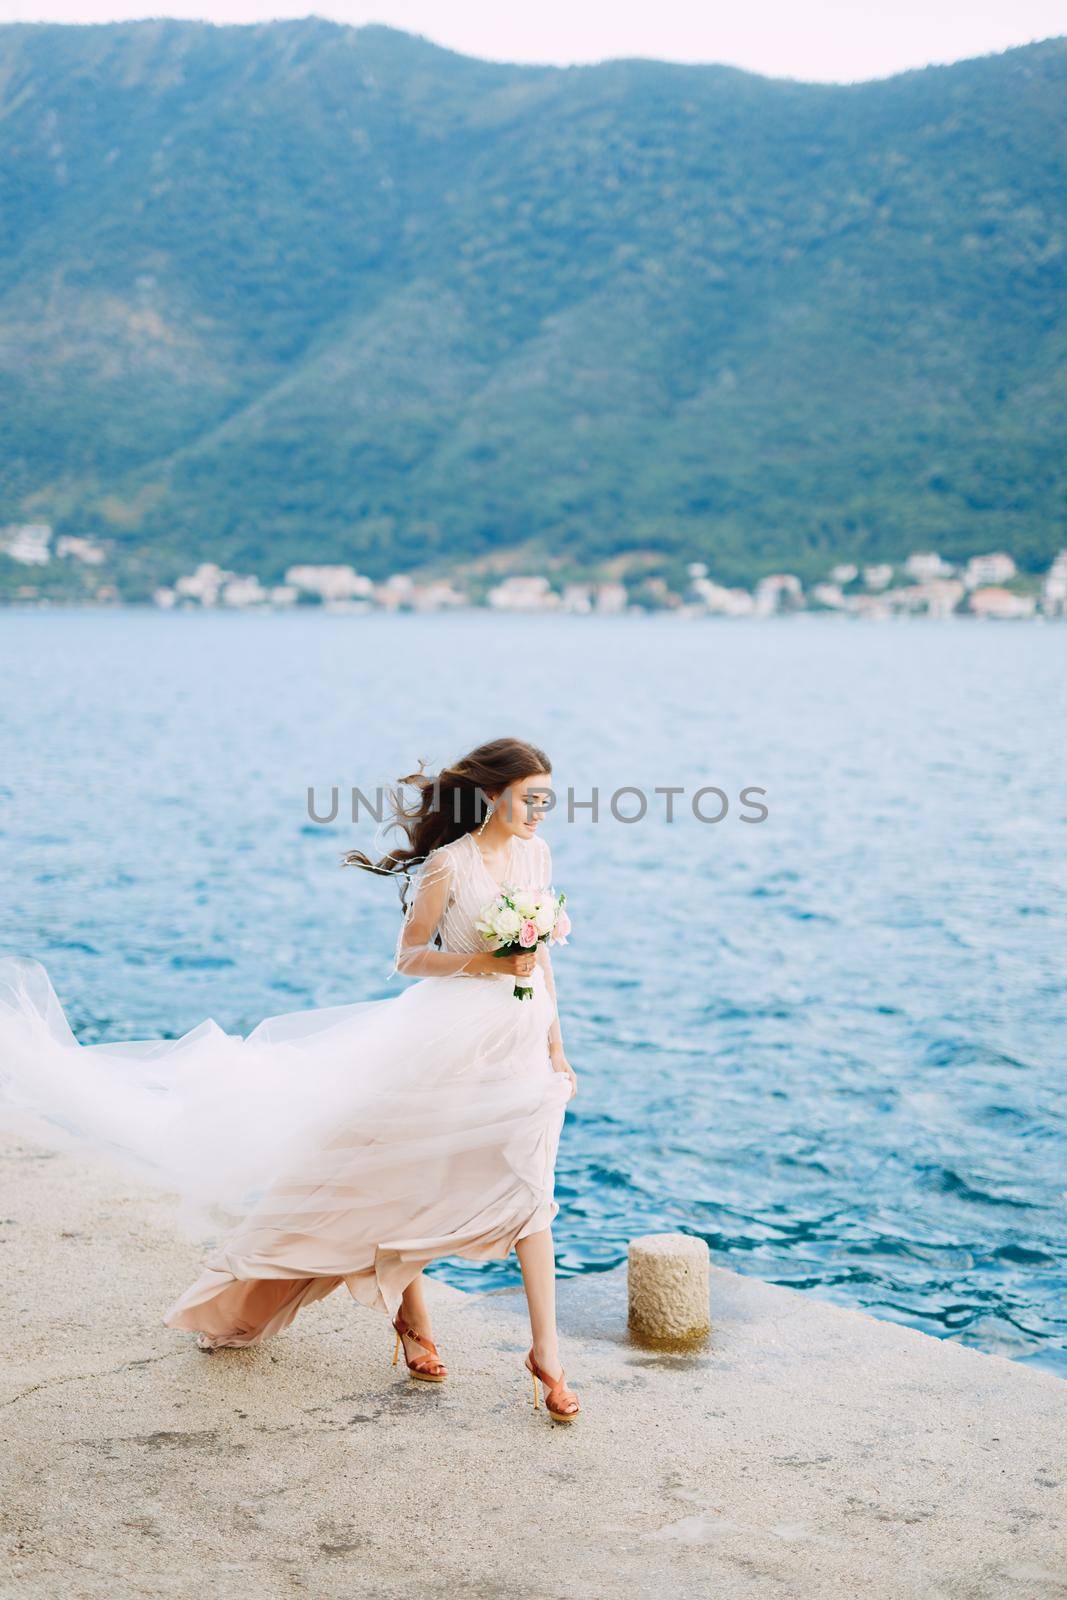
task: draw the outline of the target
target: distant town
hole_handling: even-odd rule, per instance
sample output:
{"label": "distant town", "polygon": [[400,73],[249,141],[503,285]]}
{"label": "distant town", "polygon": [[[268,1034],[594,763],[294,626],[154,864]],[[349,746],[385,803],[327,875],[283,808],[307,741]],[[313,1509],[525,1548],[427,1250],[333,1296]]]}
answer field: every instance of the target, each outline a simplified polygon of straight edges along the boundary
{"label": "distant town", "polygon": [[[510,574],[490,583],[469,584],[460,576],[424,578],[398,572],[378,582],[345,564],[299,564],[288,568],[281,583],[263,582],[256,574],[235,572],[206,561],[152,594],[153,605],[163,610],[196,609],[275,610],[314,605],[332,613],[433,612],[479,607],[502,612],[604,614],[659,610],[683,616],[766,617],[809,611],[880,620],[916,614],[942,619],[957,616],[1009,621],[1067,617],[1067,548],[1044,574],[1020,574],[1012,557],[1002,551],[975,555],[962,564],[952,564],[933,552],[914,552],[900,565],[838,563],[808,588],[791,572],[766,575],[751,589],[720,584],[701,560],[687,563],[685,581],[672,587],[663,577],[637,574],[621,579],[556,582],[545,574]],[[0,589],[0,602],[27,605],[56,603],[35,577],[54,562],[80,568],[82,580],[71,599],[103,605],[121,603],[122,595],[106,574],[111,552],[92,538],[65,535],[55,538],[48,523],[0,527],[0,554],[26,575]]]}

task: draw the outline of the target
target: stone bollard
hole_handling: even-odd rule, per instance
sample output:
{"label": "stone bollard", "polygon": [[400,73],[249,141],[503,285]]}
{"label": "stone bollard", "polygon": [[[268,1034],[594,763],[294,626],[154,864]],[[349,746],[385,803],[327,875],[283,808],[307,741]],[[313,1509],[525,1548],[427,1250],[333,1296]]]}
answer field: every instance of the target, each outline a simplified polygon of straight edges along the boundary
{"label": "stone bollard", "polygon": [[631,1331],[640,1338],[655,1341],[688,1340],[707,1334],[710,1327],[709,1304],[709,1254],[706,1242],[698,1237],[676,1233],[646,1235],[630,1241],[628,1249],[628,1320]]}

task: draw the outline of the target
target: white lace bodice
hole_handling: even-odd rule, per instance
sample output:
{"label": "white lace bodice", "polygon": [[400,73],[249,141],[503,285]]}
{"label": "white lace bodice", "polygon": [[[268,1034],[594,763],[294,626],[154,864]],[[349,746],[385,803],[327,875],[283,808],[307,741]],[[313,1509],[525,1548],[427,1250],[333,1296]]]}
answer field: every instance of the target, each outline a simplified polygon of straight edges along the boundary
{"label": "white lace bodice", "polygon": [[499,881],[494,878],[472,834],[467,834],[442,849],[452,858],[453,875],[450,891],[439,927],[444,950],[470,953],[486,948],[474,925],[487,907],[494,902],[504,886],[532,889],[547,889],[550,883],[551,863],[548,846],[539,835],[527,841],[512,835],[506,870]]}
{"label": "white lace bodice", "polygon": [[[419,874],[417,887],[398,939],[394,970],[413,976],[444,976],[461,970],[468,956],[486,949],[475,923],[505,885],[531,889],[548,889],[551,885],[552,863],[548,844],[538,833],[528,840],[512,835],[506,865],[499,881],[494,878],[471,832],[429,853]],[[430,948],[439,934],[441,943],[438,949]],[[446,953],[456,958],[450,962],[441,958]]]}

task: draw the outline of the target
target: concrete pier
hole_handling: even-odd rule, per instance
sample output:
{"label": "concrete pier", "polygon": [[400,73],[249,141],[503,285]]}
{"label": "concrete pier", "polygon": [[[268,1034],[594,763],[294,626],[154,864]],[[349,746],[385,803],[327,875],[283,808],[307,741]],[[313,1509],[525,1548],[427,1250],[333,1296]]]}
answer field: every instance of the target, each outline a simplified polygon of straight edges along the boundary
{"label": "concrete pier", "polygon": [[0,1587],[3,1597],[154,1597],[231,1600],[276,1596],[552,1600],[687,1596],[734,1600],[1054,1600],[1067,1588],[1067,1382],[713,1267],[713,1331],[704,1345],[680,1355],[639,1349],[628,1336],[625,1269],[559,1283],[564,1364],[585,1414],[565,1429],[533,1409],[522,1358],[528,1342],[521,1289],[471,1295],[430,1283],[435,1338],[451,1373],[444,1385],[417,1385],[392,1366],[389,1324],[340,1293],[311,1307],[267,1347],[205,1356],[160,1321],[162,1310],[198,1269],[199,1252],[175,1231],[173,1202],[98,1160],[15,1131],[0,1137],[0,1221],[3,1459],[0,1504],[8,1563]]}

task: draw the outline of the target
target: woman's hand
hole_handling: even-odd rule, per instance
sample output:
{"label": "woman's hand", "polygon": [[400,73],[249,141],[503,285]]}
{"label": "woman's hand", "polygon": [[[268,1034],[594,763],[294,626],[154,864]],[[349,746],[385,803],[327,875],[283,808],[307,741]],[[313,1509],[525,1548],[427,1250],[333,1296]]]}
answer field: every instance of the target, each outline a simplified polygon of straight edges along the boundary
{"label": "woman's hand", "polygon": [[522,951],[514,955],[503,957],[491,957],[493,965],[511,975],[522,977],[530,975],[536,966],[536,949]]}
{"label": "woman's hand", "polygon": [[511,956],[497,956],[490,953],[480,954],[474,957],[466,970],[482,975],[491,975],[502,974],[518,977],[526,977],[532,972],[536,964],[536,950],[527,950]]}
{"label": "woman's hand", "polygon": [[562,1050],[563,1049],[550,1049],[550,1059],[554,1071],[565,1073],[571,1082],[571,1099],[577,1094],[578,1089],[576,1076]]}

